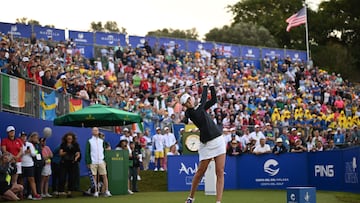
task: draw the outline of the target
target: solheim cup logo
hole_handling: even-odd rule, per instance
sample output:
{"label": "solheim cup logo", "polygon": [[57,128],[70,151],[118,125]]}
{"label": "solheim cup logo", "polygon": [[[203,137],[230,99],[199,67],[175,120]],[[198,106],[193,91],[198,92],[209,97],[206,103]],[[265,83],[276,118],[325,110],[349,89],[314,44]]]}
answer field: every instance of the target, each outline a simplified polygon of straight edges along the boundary
{"label": "solheim cup logo", "polygon": [[78,36],[79,39],[83,39],[84,38],[84,34],[83,33],[79,33]]}
{"label": "solheim cup logo", "polygon": [[278,166],[279,163],[275,160],[274,159],[271,159],[267,160],[264,164],[264,172],[268,173],[270,176],[274,176],[278,174],[280,169],[275,167]]}

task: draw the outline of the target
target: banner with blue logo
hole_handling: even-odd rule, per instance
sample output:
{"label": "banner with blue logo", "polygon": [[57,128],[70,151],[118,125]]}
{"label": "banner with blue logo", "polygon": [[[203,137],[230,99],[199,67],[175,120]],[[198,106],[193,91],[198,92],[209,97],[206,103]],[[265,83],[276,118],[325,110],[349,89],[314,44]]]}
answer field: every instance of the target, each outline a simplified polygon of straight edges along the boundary
{"label": "banner with blue logo", "polygon": [[20,24],[1,23],[0,23],[0,32],[1,32],[5,34],[9,34],[13,36],[13,37],[26,38],[30,38],[32,30],[31,26],[30,25]]}
{"label": "banner with blue logo", "polygon": [[158,41],[157,37],[150,36],[146,36],[145,39],[148,43],[153,49],[157,47],[158,48],[160,47],[158,43]]}
{"label": "banner with blue logo", "polygon": [[124,34],[116,33],[98,32],[96,32],[95,35],[95,42],[97,45],[110,46],[118,46],[119,42],[121,46],[126,46],[125,36]]}
{"label": "banner with blue logo", "polygon": [[241,57],[243,57],[245,59],[256,59],[256,60],[261,58],[260,52],[260,48],[256,47],[246,46],[241,46]]}
{"label": "banner with blue logo", "polygon": [[210,42],[204,42],[192,40],[188,40],[187,43],[187,47],[188,51],[193,52],[198,51],[204,48],[205,50],[210,51],[214,48],[214,43]]}
{"label": "banner with blue logo", "polygon": [[[185,155],[183,156],[168,156],[168,164],[167,168],[168,176],[168,191],[183,191],[190,190],[191,186],[192,180],[199,166],[199,162],[198,155]],[[225,175],[225,182],[224,189],[237,189],[236,168],[236,157],[227,157],[224,171]],[[204,184],[205,178],[204,180],[204,176],[199,185],[198,190],[204,190]]]}
{"label": "banner with blue logo", "polygon": [[94,56],[94,52],[93,45],[86,45],[82,44],[78,44],[77,43],[76,48],[79,50],[81,54],[87,58],[93,58]]}
{"label": "banner with blue logo", "polygon": [[159,45],[162,46],[160,45],[165,45],[165,47],[175,47],[175,43],[176,44],[180,47],[177,48],[180,50],[186,50],[186,41],[181,39],[170,38],[166,38],[162,37],[158,39]]}
{"label": "banner with blue logo", "polygon": [[85,32],[69,30],[69,38],[73,39],[74,42],[78,44],[93,44],[94,42],[94,33],[92,32]]}
{"label": "banner with blue logo", "polygon": [[267,56],[271,59],[275,59],[275,58],[279,59],[283,59],[284,57],[284,51],[283,49],[267,48],[263,48],[261,49],[262,53],[262,58],[265,58]]}
{"label": "banner with blue logo", "polygon": [[244,66],[253,66],[257,68],[257,69],[261,69],[261,62],[262,61],[258,60],[253,59],[255,60],[251,60],[245,59],[247,60],[242,60],[242,61],[244,64]]}
{"label": "banner with blue logo", "polygon": [[293,63],[294,62],[306,62],[307,60],[307,56],[306,51],[292,50],[286,50],[286,56],[289,56]]}
{"label": "banner with blue logo", "polygon": [[289,153],[287,154],[283,154],[279,156],[271,154],[267,155],[254,155],[240,156],[238,160],[238,165],[237,170],[239,187],[249,189],[255,188],[282,189],[291,186],[306,186],[308,182],[306,178],[303,178],[308,176],[307,171],[307,163],[306,165],[307,153],[292,154],[294,153]]}
{"label": "banner with blue logo", "polygon": [[343,188],[347,191],[356,192],[360,193],[360,186],[359,182],[360,174],[360,148],[358,147],[359,148],[345,149],[344,150],[343,156],[344,170],[344,183]]}
{"label": "banner with blue logo", "polygon": [[133,47],[143,47],[146,40],[145,37],[139,36],[129,36],[129,44]]}
{"label": "banner with blue logo", "polygon": [[239,57],[240,55],[240,53],[239,46],[234,45],[230,44],[219,43],[215,43],[215,48],[217,55],[221,57],[222,56],[226,58],[235,57]]}
{"label": "banner with blue logo", "polygon": [[318,153],[311,153],[308,158],[309,174],[309,184],[314,185],[323,189],[328,190],[338,190],[342,189],[342,184],[340,184],[344,178],[344,167],[342,163],[342,153],[339,153],[339,151],[326,151]]}
{"label": "banner with blue logo", "polygon": [[54,41],[64,41],[65,39],[65,30],[53,28],[48,27],[36,26],[35,24],[34,29],[34,30],[37,39],[44,39],[46,40],[51,38]]}

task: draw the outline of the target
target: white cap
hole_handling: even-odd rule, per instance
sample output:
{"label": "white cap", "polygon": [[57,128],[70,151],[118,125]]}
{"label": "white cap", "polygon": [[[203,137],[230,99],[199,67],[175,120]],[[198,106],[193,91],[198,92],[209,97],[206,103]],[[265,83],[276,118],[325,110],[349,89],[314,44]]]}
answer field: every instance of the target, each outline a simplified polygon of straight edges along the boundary
{"label": "white cap", "polygon": [[6,132],[15,131],[15,130],[14,126],[8,126],[6,130]]}
{"label": "white cap", "polygon": [[292,128],[291,131],[296,131],[296,128]]}
{"label": "white cap", "polygon": [[129,129],[128,128],[124,128],[123,131],[129,131]]}
{"label": "white cap", "polygon": [[60,79],[66,79],[66,75],[61,75]]}
{"label": "white cap", "polygon": [[186,103],[187,101],[191,96],[188,94],[186,93],[182,95],[180,99],[180,102],[182,105]]}
{"label": "white cap", "polygon": [[160,127],[156,127],[156,130],[161,130],[161,128]]}
{"label": "white cap", "polygon": [[184,128],[180,128],[180,131],[184,131],[185,129]]}
{"label": "white cap", "polygon": [[24,62],[28,62],[29,60],[29,58],[27,57],[23,57],[22,61]]}
{"label": "white cap", "polygon": [[283,142],[282,138],[277,138],[276,141],[276,143],[281,142]]}
{"label": "white cap", "polygon": [[258,125],[253,126],[256,128],[257,128],[261,127]]}
{"label": "white cap", "polygon": [[168,130],[170,128],[166,127],[165,126],[164,130]]}
{"label": "white cap", "polygon": [[264,125],[269,126],[270,126],[270,123],[267,123]]}

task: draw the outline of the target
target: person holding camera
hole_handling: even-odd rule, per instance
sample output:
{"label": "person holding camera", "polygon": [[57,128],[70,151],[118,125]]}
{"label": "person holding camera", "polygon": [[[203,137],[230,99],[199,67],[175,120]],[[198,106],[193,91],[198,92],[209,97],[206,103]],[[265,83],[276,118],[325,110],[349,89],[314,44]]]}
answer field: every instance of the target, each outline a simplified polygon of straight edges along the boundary
{"label": "person holding camera", "polygon": [[23,190],[23,186],[19,184],[15,183],[11,183],[11,175],[16,174],[16,169],[17,171],[15,160],[11,154],[9,153],[5,153],[1,156],[0,163],[0,194],[4,199],[8,200],[17,201],[21,199],[17,196],[17,192],[21,194]]}

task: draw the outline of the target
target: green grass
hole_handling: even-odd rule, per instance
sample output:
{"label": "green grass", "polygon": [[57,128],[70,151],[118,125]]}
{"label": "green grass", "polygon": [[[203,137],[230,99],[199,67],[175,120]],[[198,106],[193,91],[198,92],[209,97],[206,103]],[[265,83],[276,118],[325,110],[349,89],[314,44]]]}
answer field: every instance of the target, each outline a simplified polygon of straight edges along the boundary
{"label": "green grass", "polygon": [[[75,198],[69,199],[64,197],[56,198],[50,198],[45,200],[46,202],[55,203],[64,203],[65,200],[70,203],[74,202],[79,203],[96,203],[100,202],[107,203],[117,203],[121,202],[130,203],[171,203],[184,202],[188,194],[188,191],[184,192],[167,192],[167,177],[165,172],[141,171],[142,180],[138,182],[140,192],[133,195],[120,195],[107,198],[103,197],[97,198],[82,196],[82,193],[78,192],[74,193]],[[286,190],[228,190],[224,192],[223,199],[223,203],[286,203]],[[360,203],[360,194],[337,192],[321,191],[317,191],[317,203]],[[204,195],[204,191],[198,191],[196,194],[196,203],[202,203],[215,202],[215,196],[208,196]],[[82,177],[80,186],[82,190],[87,189],[90,183],[88,177]],[[26,200],[22,202],[34,202],[30,200]]]}

